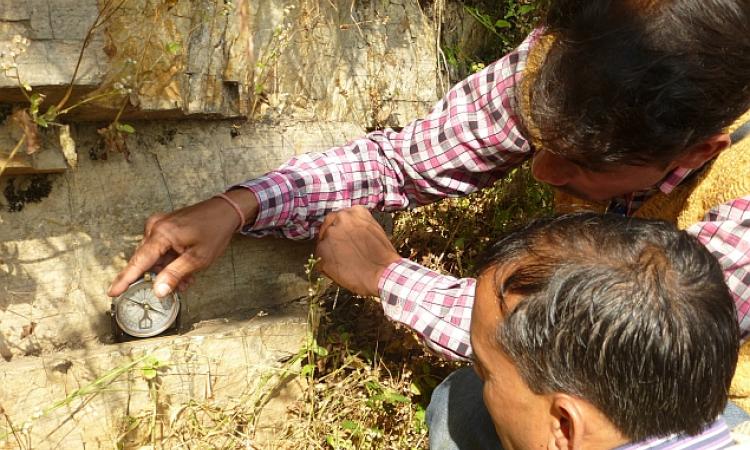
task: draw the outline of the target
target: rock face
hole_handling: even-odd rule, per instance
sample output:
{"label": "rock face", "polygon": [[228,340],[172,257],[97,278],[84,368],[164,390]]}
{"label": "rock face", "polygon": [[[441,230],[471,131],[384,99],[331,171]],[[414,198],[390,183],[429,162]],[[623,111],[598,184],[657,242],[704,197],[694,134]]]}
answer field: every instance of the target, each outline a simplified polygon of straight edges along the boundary
{"label": "rock face", "polygon": [[[177,0],[154,2],[143,0],[56,1],[44,0],[0,0],[0,39],[9,40],[16,34],[31,39],[28,51],[17,58],[19,76],[32,87],[44,87],[49,94],[58,99],[71,81],[76,94],[95,92],[105,98],[78,110],[79,116],[101,120],[113,117],[124,103],[127,115],[150,118],[196,115],[228,118],[276,114],[310,120],[348,121],[367,126],[403,124],[436,101],[437,65],[435,28],[416,1],[366,4],[307,0],[288,5],[278,0],[253,1]],[[3,97],[22,100],[14,70],[0,77],[0,93]],[[84,41],[87,45],[76,73],[75,69]]]}
{"label": "rock face", "polygon": [[[264,173],[278,166],[299,151],[323,150],[361,134],[361,128],[348,124],[245,125],[236,127],[226,122],[182,121],[137,125],[137,134],[131,138],[130,163],[117,153],[105,160],[92,160],[88,152],[96,152],[98,135],[93,125],[76,125],[74,132],[81,157],[77,168],[58,175],[39,175],[10,178],[6,182],[5,192],[8,205],[1,214],[0,241],[0,320],[3,325],[0,340],[0,355],[7,360],[24,355],[46,354],[62,348],[88,348],[110,340],[106,287],[125,263],[140,239],[146,218],[155,212],[168,211],[194,203],[222,191],[229,185]],[[201,320],[227,316],[241,310],[254,310],[270,307],[307,295],[307,281],[302,269],[313,249],[310,242],[293,242],[277,239],[256,239],[237,237],[222,258],[199,276],[191,290],[183,295],[183,321],[186,326]],[[34,326],[33,334],[24,333],[23,329]]]}
{"label": "rock face", "polygon": [[[6,156],[22,134],[10,115],[12,107],[29,107],[15,74],[35,94],[45,94],[39,114],[71,92],[63,108],[75,107],[55,120],[69,125],[70,135],[61,139],[59,126],[40,127],[41,149],[32,157],[19,152],[12,164],[37,174],[1,177],[0,244],[0,371],[4,375],[0,404],[8,418],[0,421],[0,440],[15,446],[13,427],[29,422],[26,433],[35,448],[112,448],[116,422],[152,405],[146,396],[127,404],[115,396],[58,407],[38,419],[37,410],[43,411],[78,388],[138,358],[142,351],[159,347],[171,349],[161,393],[176,403],[198,396],[194,386],[205,386],[205,370],[187,370],[187,353],[219,355],[217,365],[239,387],[250,385],[243,367],[278,367],[279,354],[294,354],[305,337],[305,310],[285,306],[308,293],[304,267],[313,244],[269,239],[236,238],[221,259],[200,276],[184,298],[183,325],[185,332],[207,320],[231,318],[221,329],[196,331],[205,338],[172,336],[113,346],[105,289],[139,242],[146,217],[155,212],[174,210],[220,192],[228,185],[265,173],[298,153],[323,150],[361,135],[370,127],[401,126],[425,113],[438,98],[434,25],[415,0],[399,2],[300,1],[289,6],[279,0],[246,1],[44,0],[0,0],[0,61],[7,70],[0,71],[0,143]],[[98,129],[115,120],[133,125],[135,134],[122,133],[131,157],[104,151]],[[14,56],[7,53],[16,34],[29,39],[27,51]],[[255,346],[235,362],[222,356],[248,345]],[[243,321],[261,312],[268,312],[262,328]],[[213,399],[232,399],[238,392],[215,389]],[[76,72],[79,53],[85,42],[87,46]]]}

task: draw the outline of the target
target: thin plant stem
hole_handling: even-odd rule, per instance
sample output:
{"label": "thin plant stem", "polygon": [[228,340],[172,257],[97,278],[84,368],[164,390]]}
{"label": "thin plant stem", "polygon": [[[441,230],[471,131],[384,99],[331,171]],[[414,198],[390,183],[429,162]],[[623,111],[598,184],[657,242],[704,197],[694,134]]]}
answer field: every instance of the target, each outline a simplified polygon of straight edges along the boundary
{"label": "thin plant stem", "polygon": [[3,415],[12,433],[6,433],[5,437],[6,436],[10,434],[12,434],[14,438],[19,446],[19,448],[24,448],[24,446],[21,441],[18,435],[18,433],[11,419],[5,411],[3,409]]}
{"label": "thin plant stem", "polygon": [[[15,71],[15,77],[17,81],[19,87],[22,93],[28,102],[29,101],[31,104],[31,98],[26,91],[26,90],[20,77],[20,74],[18,69],[16,66]],[[15,63],[15,56],[13,59]]]}
{"label": "thin plant stem", "polygon": [[16,145],[11,152],[9,156],[6,160],[3,165],[0,169],[0,177],[3,175],[6,169],[9,164],[13,159],[18,151],[25,141],[26,139],[26,135],[24,134],[19,140],[16,144]]}
{"label": "thin plant stem", "polygon": [[117,12],[124,4],[128,0],[121,0],[119,4],[114,8],[105,16],[103,15],[111,3],[107,2],[98,13],[94,23],[89,28],[86,34],[78,56],[75,68],[66,92],[64,96],[56,106],[56,109],[61,110],[70,98],[73,90],[75,81],[77,77],[80,68],[84,53],[90,42],[95,30],[111,18],[113,14]]}
{"label": "thin plant stem", "polygon": [[117,91],[110,91],[90,97],[80,101],[73,105],[67,108],[60,111],[57,115],[62,115],[67,113],[81,106],[96,100],[117,94]]}

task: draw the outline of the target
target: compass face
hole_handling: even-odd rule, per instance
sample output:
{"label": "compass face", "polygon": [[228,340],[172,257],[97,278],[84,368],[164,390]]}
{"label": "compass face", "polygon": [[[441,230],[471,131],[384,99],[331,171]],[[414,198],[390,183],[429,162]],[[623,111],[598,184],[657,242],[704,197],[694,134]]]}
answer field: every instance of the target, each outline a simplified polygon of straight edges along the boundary
{"label": "compass face", "polygon": [[152,337],[168,329],[176,320],[180,306],[178,297],[174,294],[160,299],[153,294],[151,276],[133,283],[127,291],[115,300],[115,318],[117,323],[124,332],[135,337]]}

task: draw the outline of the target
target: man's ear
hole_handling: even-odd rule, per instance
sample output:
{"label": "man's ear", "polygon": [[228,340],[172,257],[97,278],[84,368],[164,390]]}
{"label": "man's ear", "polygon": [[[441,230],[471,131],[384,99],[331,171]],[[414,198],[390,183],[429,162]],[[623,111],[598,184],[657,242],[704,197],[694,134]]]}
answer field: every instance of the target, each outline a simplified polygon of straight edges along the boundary
{"label": "man's ear", "polygon": [[707,162],[715,157],[724,150],[731,146],[731,140],[729,134],[723,133],[712,136],[701,143],[691,146],[684,154],[677,158],[674,162],[676,166],[683,167],[690,169],[696,169],[701,167]]}
{"label": "man's ear", "polygon": [[552,430],[554,440],[551,442],[549,447],[556,450],[574,450],[582,448],[583,442],[583,438],[585,431],[584,412],[579,400],[566,394],[557,393],[553,394],[551,408],[551,417],[553,421]]}

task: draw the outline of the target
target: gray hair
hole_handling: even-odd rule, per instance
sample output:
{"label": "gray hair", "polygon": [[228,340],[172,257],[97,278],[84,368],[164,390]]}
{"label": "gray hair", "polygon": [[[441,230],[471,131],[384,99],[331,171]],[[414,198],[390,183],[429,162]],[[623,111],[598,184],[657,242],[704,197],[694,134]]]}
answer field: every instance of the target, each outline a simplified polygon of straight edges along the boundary
{"label": "gray hair", "polygon": [[716,259],[696,239],[664,222],[633,219],[610,215],[578,214],[537,222],[506,237],[493,248],[489,264],[512,264],[511,274],[497,281],[497,297],[504,308],[503,297],[512,291],[525,296],[498,327],[496,340],[516,365],[521,375],[532,391],[539,393],[562,392],[587,400],[604,413],[623,434],[634,440],[679,433],[697,434],[723,411],[736,365],[739,346],[739,331],[733,302]]}

